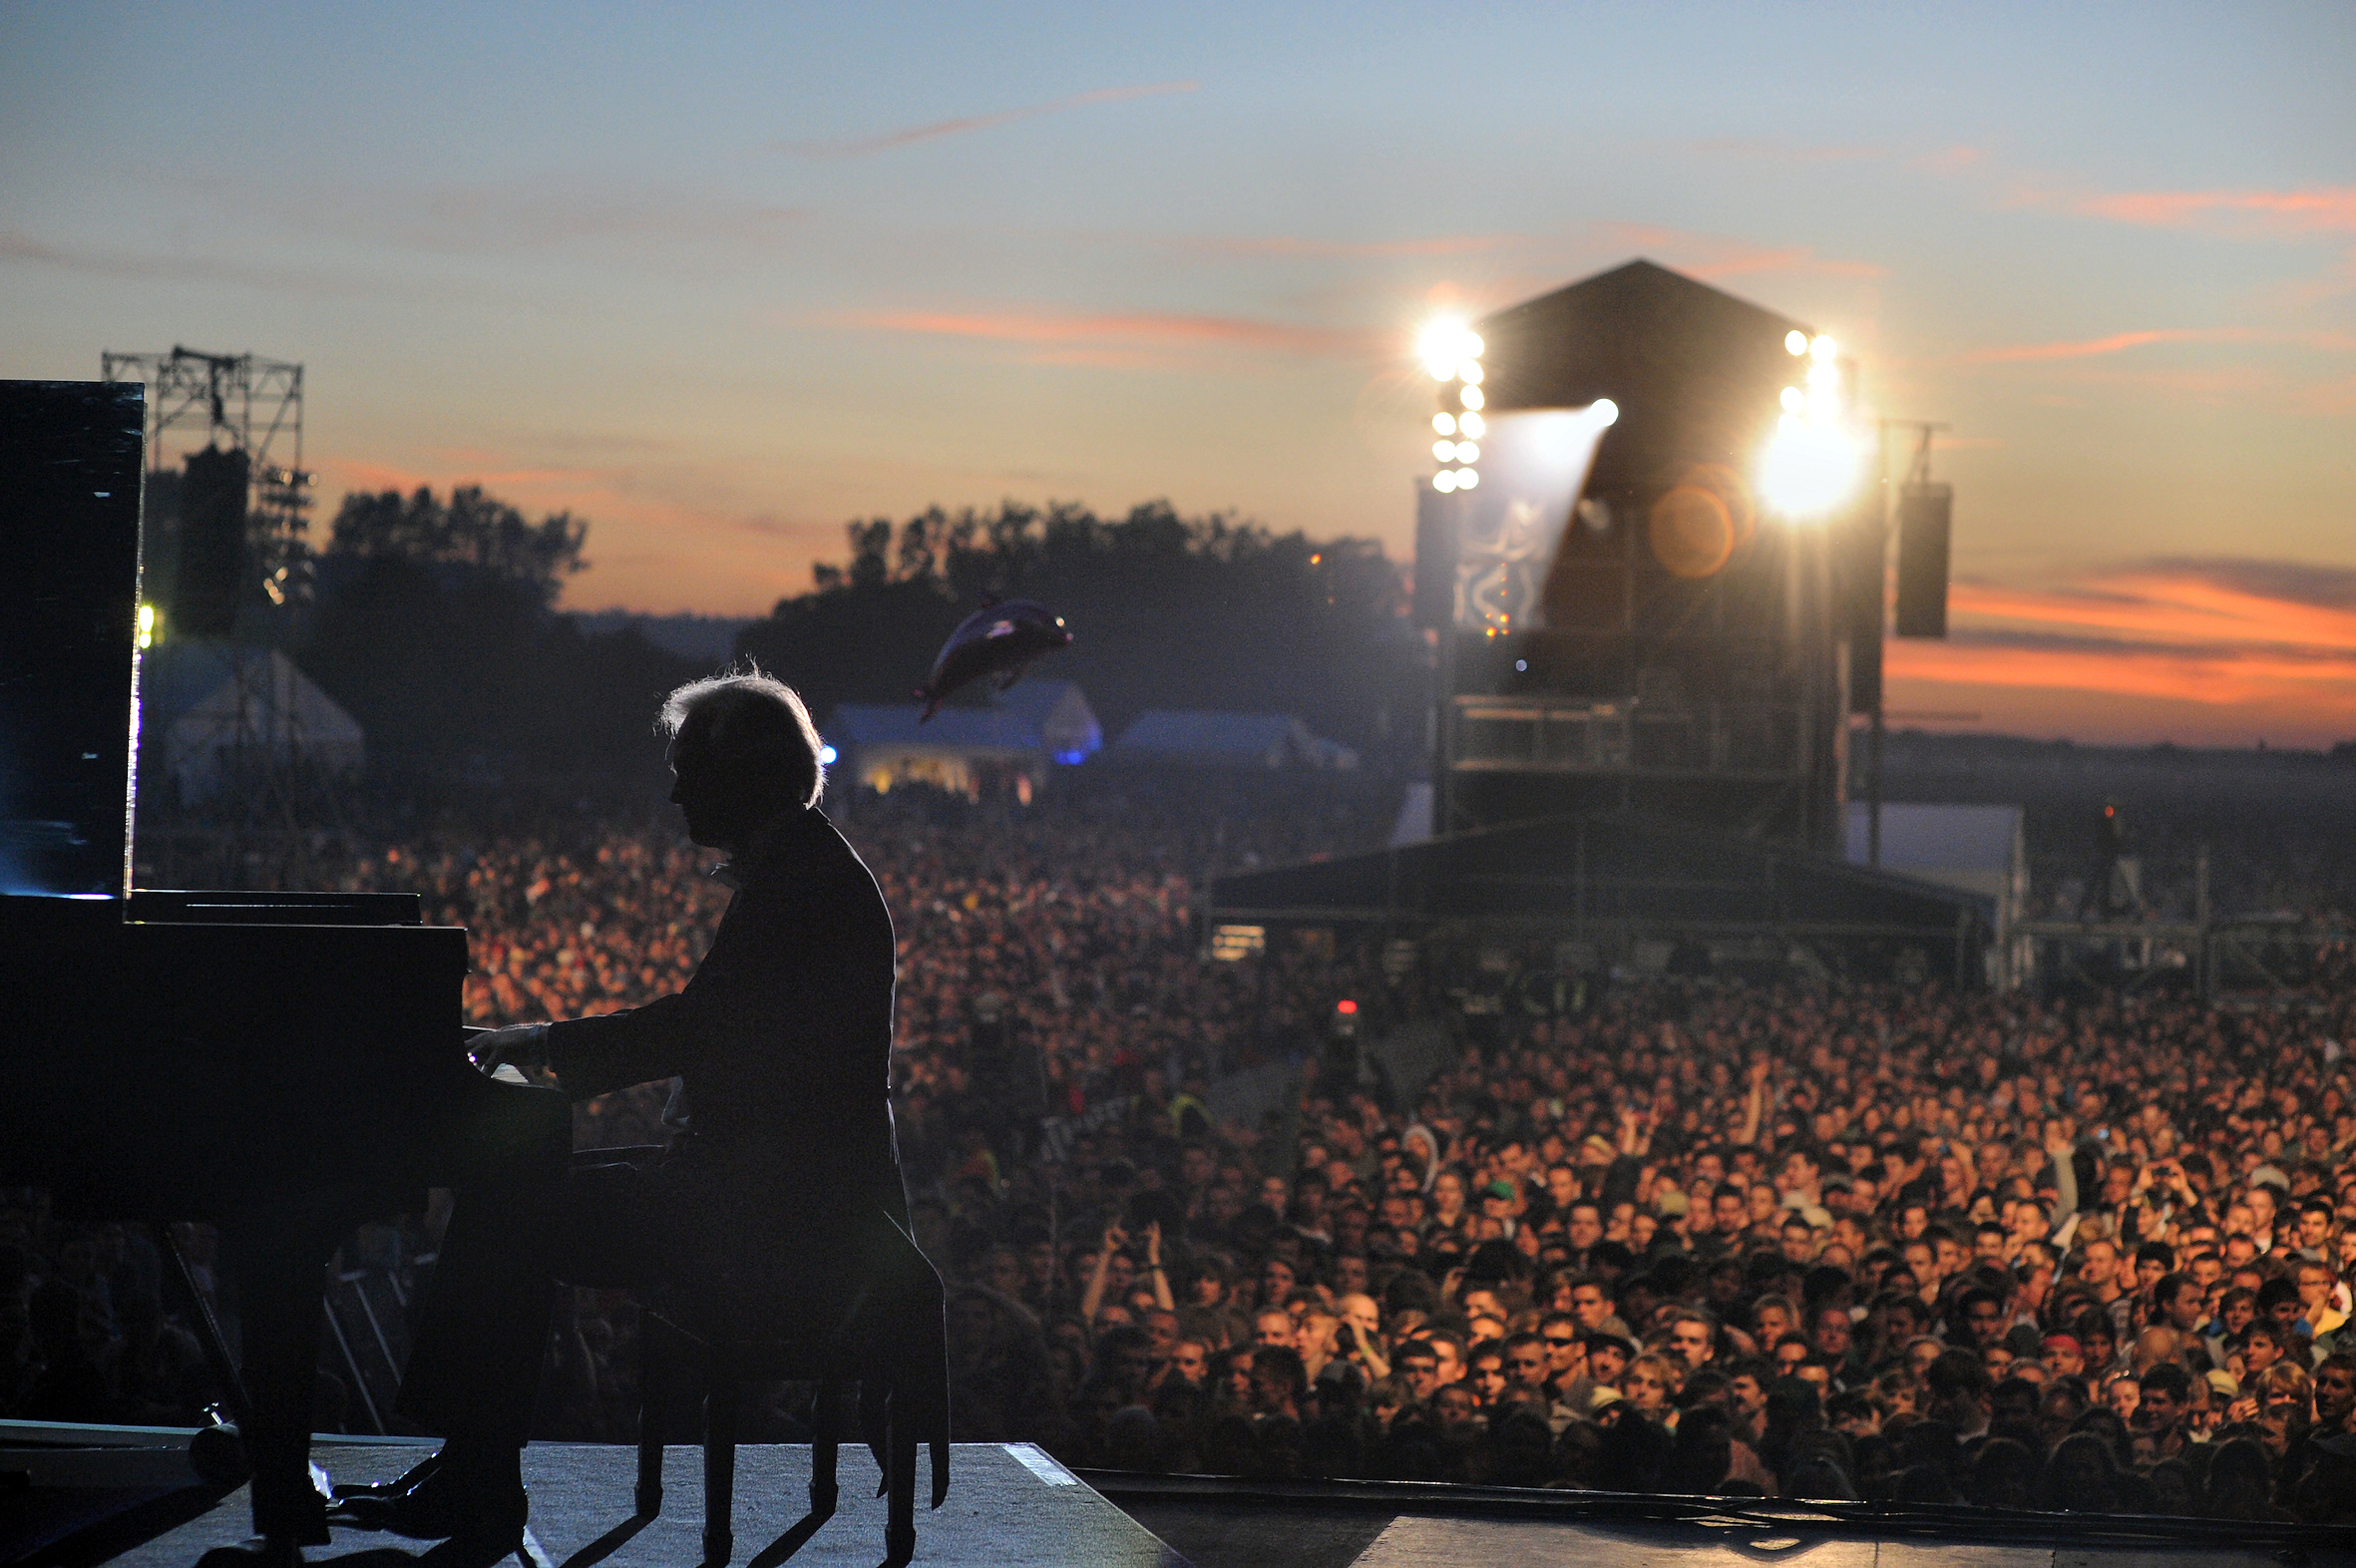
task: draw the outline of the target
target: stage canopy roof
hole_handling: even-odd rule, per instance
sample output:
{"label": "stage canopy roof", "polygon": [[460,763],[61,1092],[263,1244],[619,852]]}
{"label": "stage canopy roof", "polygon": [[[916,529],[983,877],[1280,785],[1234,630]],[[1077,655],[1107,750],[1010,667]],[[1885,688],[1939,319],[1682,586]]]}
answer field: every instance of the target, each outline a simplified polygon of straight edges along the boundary
{"label": "stage canopy roof", "polygon": [[1376,851],[1229,876],[1214,881],[1208,913],[1213,922],[1360,923],[1423,924],[1461,922],[1548,928],[1570,938],[1703,940],[1728,937],[1865,938],[1976,946],[1994,914],[1990,901],[1975,894],[1776,846],[1632,815],[1550,817]]}

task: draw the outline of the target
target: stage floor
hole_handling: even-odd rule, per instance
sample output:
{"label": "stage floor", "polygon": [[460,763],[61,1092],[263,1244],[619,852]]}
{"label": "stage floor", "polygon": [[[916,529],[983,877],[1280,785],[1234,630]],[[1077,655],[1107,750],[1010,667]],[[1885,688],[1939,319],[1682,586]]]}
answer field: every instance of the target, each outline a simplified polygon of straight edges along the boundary
{"label": "stage floor", "polygon": [[[958,1444],[952,1449],[950,1498],[938,1512],[923,1509],[930,1462],[920,1459],[917,1562],[1073,1568],[1188,1568],[1182,1557],[1031,1445]],[[533,1568],[680,1568],[701,1562],[702,1494],[701,1449],[677,1444],[665,1451],[663,1512],[631,1530],[635,1449],[601,1444],[533,1444],[523,1456],[532,1510],[527,1552]],[[806,1445],[741,1445],[737,1455],[733,1562],[746,1564],[806,1514],[810,1451]],[[883,1556],[886,1501],[873,1495],[880,1475],[866,1448],[845,1444],[840,1459],[841,1502],[834,1516],[792,1556],[794,1564],[876,1564]],[[113,1559],[136,1568],[191,1568],[204,1550],[245,1540],[251,1527],[246,1493],[241,1488],[204,1515]],[[375,1481],[398,1475],[427,1450],[385,1445],[333,1446],[321,1441],[313,1454],[338,1482]],[[372,1551],[363,1568],[400,1568],[393,1552],[423,1554],[427,1543],[340,1529],[331,1546],[306,1549],[306,1561],[320,1563]]]}

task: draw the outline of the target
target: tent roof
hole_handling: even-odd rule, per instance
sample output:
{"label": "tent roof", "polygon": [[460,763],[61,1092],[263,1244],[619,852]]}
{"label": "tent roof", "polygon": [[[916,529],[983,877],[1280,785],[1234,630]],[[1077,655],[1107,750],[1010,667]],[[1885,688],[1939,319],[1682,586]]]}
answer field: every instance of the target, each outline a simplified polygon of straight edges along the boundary
{"label": "tent roof", "polygon": [[921,708],[917,706],[842,704],[835,709],[828,725],[832,738],[855,747],[908,746],[921,748],[1036,752],[1045,747],[1036,722],[1027,716],[998,709],[944,707],[929,721],[920,722]]}
{"label": "tent roof", "polygon": [[[194,720],[196,728],[253,721],[256,717],[271,727],[286,725],[312,742],[362,740],[363,732],[357,721],[278,648],[218,641],[168,642],[141,655],[141,727],[143,734],[168,735],[186,720]],[[236,688],[241,671],[245,689]]]}
{"label": "tent roof", "polygon": [[1829,858],[1632,815],[1549,817],[1400,847],[1220,878],[1212,885],[1209,914],[1215,919],[1540,922],[1643,935],[1757,934],[1882,936],[1954,940],[1960,927],[1987,921],[1986,899],[1893,873],[1866,871]]}
{"label": "tent roof", "polygon": [[1583,407],[1608,396],[1620,409],[1619,421],[1599,445],[1589,487],[1606,490],[1661,483],[1686,463],[1715,460],[1745,467],[1779,415],[1779,390],[1796,379],[1802,366],[1785,350],[1784,337],[1805,325],[1641,258],[1491,314],[1476,324],[1486,343],[1484,389],[1490,411]]}
{"label": "tent roof", "polygon": [[[1901,870],[2010,872],[2013,868],[2024,811],[2016,805],[1884,804],[1881,810],[1881,865]],[[1845,848],[1852,864],[1863,864],[1868,856],[1871,807],[1852,801],[1848,811]]]}

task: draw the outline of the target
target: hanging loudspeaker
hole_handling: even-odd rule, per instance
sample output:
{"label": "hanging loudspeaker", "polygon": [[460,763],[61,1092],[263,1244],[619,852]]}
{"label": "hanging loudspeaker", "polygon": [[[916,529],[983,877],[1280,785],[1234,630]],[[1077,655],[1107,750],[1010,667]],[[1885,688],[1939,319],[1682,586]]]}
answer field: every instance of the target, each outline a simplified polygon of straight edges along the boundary
{"label": "hanging loudspeaker", "polygon": [[1895,625],[1895,634],[1902,637],[1944,637],[1946,632],[1952,497],[1952,487],[1944,484],[1909,486],[1902,494],[1900,504]]}

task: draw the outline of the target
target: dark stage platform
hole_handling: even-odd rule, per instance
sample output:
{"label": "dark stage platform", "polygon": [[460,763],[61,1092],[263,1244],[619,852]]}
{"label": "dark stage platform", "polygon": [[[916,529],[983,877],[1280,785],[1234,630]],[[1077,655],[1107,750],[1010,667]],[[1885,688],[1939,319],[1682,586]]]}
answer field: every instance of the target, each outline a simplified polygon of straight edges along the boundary
{"label": "dark stage platform", "polygon": [[[2356,1543],[2347,1532],[2188,1520],[2077,1518],[1935,1509],[1880,1516],[1869,1505],[1780,1503],[1346,1482],[1249,1482],[1068,1471],[1030,1445],[957,1444],[949,1504],[919,1517],[918,1563],[1135,1568],[1515,1568],[1522,1564],[1593,1568],[1724,1568],[1785,1560],[1818,1568],[2186,1568],[2190,1566],[2356,1568]],[[666,1452],[664,1514],[642,1524],[630,1516],[635,1450],[611,1445],[535,1444],[525,1455],[534,1516],[522,1568],[681,1568],[701,1562],[700,1449],[682,1444]],[[241,1489],[203,1508],[205,1494],[178,1493],[179,1519],[154,1518],[141,1539],[84,1537],[36,1560],[73,1566],[109,1561],[147,1568],[191,1568],[205,1550],[246,1538],[247,1502]],[[766,1548],[803,1518],[810,1455],[806,1445],[747,1445],[739,1447],[734,1562],[772,1568],[782,1559]],[[797,1564],[873,1564],[882,1557],[884,1502],[872,1496],[877,1474],[866,1449],[846,1444],[842,1456],[839,1512],[791,1555]],[[385,1479],[406,1469],[425,1449],[386,1440],[317,1446],[318,1459],[341,1481]],[[397,1538],[345,1530],[305,1559],[355,1568],[403,1568],[427,1548]],[[97,1502],[98,1460],[60,1452],[40,1461],[16,1450],[38,1486]],[[186,1479],[185,1437],[179,1454],[151,1446],[116,1470],[118,1483],[156,1489]],[[160,1434],[118,1430],[113,1442],[154,1442]],[[0,1563],[16,1559],[0,1541]]]}
{"label": "dark stage platform", "polygon": [[[956,1444],[951,1495],[942,1510],[918,1513],[918,1563],[1186,1568],[1185,1560],[1043,1453],[1027,1445]],[[533,1508],[527,1550],[531,1568],[681,1568],[701,1562],[701,1450],[674,1445],[665,1452],[665,1507],[658,1518],[631,1529],[635,1451],[621,1446],[535,1443],[524,1456]],[[734,1520],[738,1563],[747,1563],[806,1514],[810,1450],[804,1445],[742,1445],[738,1450]],[[845,1444],[840,1459],[841,1502],[836,1514],[792,1556],[795,1565],[856,1564],[869,1568],[883,1557],[886,1502],[873,1496],[879,1474],[866,1448]],[[250,1529],[246,1493],[239,1488],[204,1514],[111,1559],[132,1568],[191,1568],[206,1549],[244,1541]],[[380,1480],[399,1474],[427,1450],[395,1445],[333,1446],[321,1442],[314,1454],[338,1481]],[[423,1553],[426,1546],[379,1534],[339,1530],[331,1546],[307,1549],[306,1561],[323,1564],[353,1553],[373,1552],[367,1568],[398,1568],[386,1551]]]}

